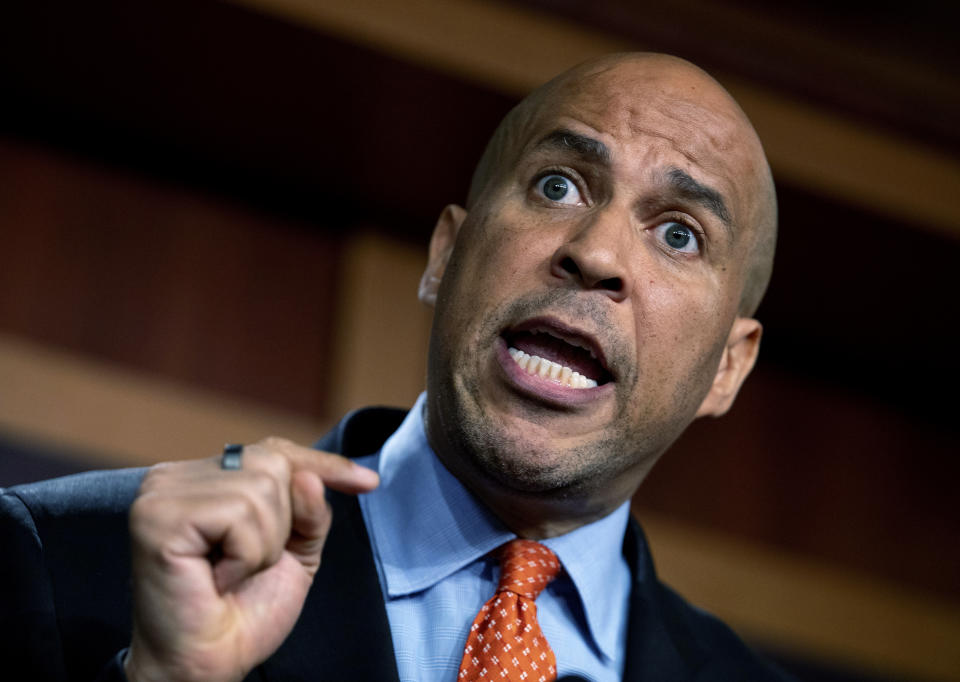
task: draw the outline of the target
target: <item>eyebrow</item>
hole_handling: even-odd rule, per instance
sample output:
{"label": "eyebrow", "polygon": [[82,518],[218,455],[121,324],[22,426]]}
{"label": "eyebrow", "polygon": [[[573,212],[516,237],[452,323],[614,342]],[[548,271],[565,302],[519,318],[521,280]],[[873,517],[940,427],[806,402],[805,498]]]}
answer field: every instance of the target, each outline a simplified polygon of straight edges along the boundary
{"label": "eyebrow", "polygon": [[[720,191],[701,183],[679,168],[671,168],[666,175],[670,186],[681,197],[699,204],[715,215],[728,229],[732,227],[732,218]],[[561,128],[549,133],[536,143],[534,150],[572,150],[587,160],[606,165],[610,164],[610,153],[604,142]]]}
{"label": "eyebrow", "polygon": [[672,188],[681,196],[699,204],[717,216],[728,228],[732,226],[732,219],[721,194],[716,190],[697,181],[681,169],[673,168],[667,172],[667,177]]}
{"label": "eyebrow", "polygon": [[549,133],[536,144],[534,149],[571,150],[588,160],[606,165],[610,163],[610,154],[608,149],[601,141],[582,135],[578,134],[566,129],[558,129]]}

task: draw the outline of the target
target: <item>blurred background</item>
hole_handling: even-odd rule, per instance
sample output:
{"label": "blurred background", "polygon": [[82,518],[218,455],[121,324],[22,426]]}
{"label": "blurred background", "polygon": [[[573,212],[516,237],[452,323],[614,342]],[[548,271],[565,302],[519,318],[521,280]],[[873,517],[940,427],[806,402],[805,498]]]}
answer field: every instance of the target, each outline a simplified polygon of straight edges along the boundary
{"label": "blurred background", "polygon": [[666,50],[709,69],[741,102],[766,145],[779,189],[781,234],[774,280],[759,315],[766,329],[760,363],[728,417],[696,424],[658,465],[635,499],[663,578],[808,680],[960,680],[960,553],[957,301],[960,252],[960,61],[950,3],[841,3],[820,1],[688,0],[667,3],[555,0],[173,0],[62,2],[36,0],[0,10],[0,486],[97,467],[135,465],[218,452],[223,443],[280,434],[310,443],[349,408],[374,403],[409,405],[422,388],[430,314],[414,298],[429,233],[444,204],[463,201],[473,165],[494,125],[528,89],[589,56],[627,49]]}

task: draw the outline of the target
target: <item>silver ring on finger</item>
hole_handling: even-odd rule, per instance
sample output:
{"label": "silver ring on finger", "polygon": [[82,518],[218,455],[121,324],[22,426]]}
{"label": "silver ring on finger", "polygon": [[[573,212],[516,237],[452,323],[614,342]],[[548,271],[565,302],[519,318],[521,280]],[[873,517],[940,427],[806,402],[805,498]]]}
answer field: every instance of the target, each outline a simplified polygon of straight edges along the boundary
{"label": "silver ring on finger", "polygon": [[220,462],[220,469],[230,471],[237,471],[242,470],[242,459],[244,446],[241,444],[233,444],[229,443],[224,446]]}

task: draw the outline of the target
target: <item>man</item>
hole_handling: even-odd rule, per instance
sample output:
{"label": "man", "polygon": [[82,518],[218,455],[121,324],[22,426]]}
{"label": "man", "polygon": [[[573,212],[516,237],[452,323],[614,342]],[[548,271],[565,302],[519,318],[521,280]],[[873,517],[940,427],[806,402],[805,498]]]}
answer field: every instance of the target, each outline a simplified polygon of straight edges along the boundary
{"label": "man", "polygon": [[[710,76],[680,59],[633,53],[586,62],[535,91],[504,119],[478,165],[465,208],[446,207],[433,234],[419,297],[436,308],[425,394],[406,418],[379,410],[348,417],[320,446],[361,459],[355,461],[271,438],[217,458],[160,465],[147,472],[94,474],[7,491],[3,499],[5,563],[4,659],[30,667],[32,679],[128,679],[133,680],[484,679],[488,666],[503,666],[507,680],[574,675],[589,679],[702,680],[781,679],[716,620],[690,607],[656,580],[640,529],[629,518],[629,500],[657,459],[694,418],[725,413],[756,359],[762,327],[752,317],[770,275],[777,217],[773,184],[760,143],[741,109]],[[497,592],[505,544],[539,553],[538,594]],[[548,645],[524,672],[506,674],[514,653],[480,654],[515,617],[534,647]],[[122,529],[129,504],[131,575]],[[502,597],[513,610],[496,625]]]}

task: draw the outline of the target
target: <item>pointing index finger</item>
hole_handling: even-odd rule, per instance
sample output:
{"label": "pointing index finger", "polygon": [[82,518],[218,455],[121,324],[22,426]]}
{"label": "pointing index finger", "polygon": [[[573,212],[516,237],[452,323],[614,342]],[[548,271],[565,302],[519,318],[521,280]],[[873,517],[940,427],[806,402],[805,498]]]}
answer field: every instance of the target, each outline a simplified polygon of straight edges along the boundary
{"label": "pointing index finger", "polygon": [[308,457],[312,456],[314,463],[313,470],[317,472],[326,486],[337,491],[356,494],[371,491],[379,485],[379,475],[371,469],[362,466],[343,456],[318,450],[310,450]]}
{"label": "pointing index finger", "polygon": [[300,470],[307,470],[317,474],[325,486],[341,492],[354,494],[368,492],[377,487],[379,483],[379,477],[377,473],[341,455],[302,446],[287,440],[278,438],[268,438],[255,445],[263,448],[280,452],[289,460],[293,472]]}

